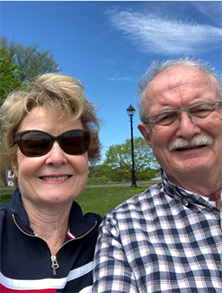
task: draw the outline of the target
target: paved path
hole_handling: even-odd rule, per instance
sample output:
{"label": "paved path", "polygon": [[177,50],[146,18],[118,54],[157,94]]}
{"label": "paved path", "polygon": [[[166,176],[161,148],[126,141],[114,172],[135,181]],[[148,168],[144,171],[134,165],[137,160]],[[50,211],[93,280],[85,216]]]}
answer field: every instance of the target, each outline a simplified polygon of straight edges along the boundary
{"label": "paved path", "polygon": [[[10,192],[14,190],[14,188],[7,188],[9,187],[6,188],[2,187],[4,188],[0,188],[0,196],[9,195],[7,194],[12,193]],[[9,193],[5,192],[6,189],[9,190]]]}
{"label": "paved path", "polygon": [[[131,186],[131,182],[127,182],[129,183],[119,183],[111,184],[97,185],[93,185],[87,186],[84,188],[88,188],[105,187],[129,187]],[[137,183],[138,187],[143,187],[145,188],[154,184],[155,184],[155,180],[154,182],[148,181],[149,182],[144,181],[144,182],[139,181],[141,182]],[[6,189],[10,191],[10,193],[15,189],[13,187],[9,188],[0,187],[0,196],[6,195],[9,194],[9,193],[5,192]]]}

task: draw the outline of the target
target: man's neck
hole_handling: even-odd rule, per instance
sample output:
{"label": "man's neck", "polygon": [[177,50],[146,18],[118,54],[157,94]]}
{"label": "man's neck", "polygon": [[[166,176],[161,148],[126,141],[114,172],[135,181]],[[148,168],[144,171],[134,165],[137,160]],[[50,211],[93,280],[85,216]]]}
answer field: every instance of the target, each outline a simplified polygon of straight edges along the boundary
{"label": "man's neck", "polygon": [[175,178],[170,175],[167,175],[170,181],[176,185],[181,187],[188,191],[192,192],[201,196],[206,197],[211,201],[215,202],[217,208],[220,209],[220,202],[221,200],[220,195],[220,191],[222,187],[222,177],[220,173],[218,174],[212,174],[212,176],[211,177],[208,173],[208,176],[203,176],[203,174],[192,174],[192,176],[186,176],[184,175],[180,177]]}

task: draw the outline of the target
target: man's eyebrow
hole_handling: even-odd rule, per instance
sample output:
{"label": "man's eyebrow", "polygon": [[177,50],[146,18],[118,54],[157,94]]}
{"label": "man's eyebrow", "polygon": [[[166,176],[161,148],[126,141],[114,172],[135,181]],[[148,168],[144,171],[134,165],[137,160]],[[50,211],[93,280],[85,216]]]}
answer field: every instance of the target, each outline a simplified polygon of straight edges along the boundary
{"label": "man's eyebrow", "polygon": [[178,109],[168,108],[170,107],[165,107],[163,108],[157,112],[151,115],[153,115],[158,114],[164,112],[174,111],[181,110],[177,108]]}
{"label": "man's eyebrow", "polygon": [[163,108],[162,108],[157,112],[155,114],[151,114],[153,115],[164,112],[167,111],[165,112],[172,111],[177,111],[182,109],[186,109],[196,105],[198,105],[202,103],[213,102],[212,100],[200,100],[198,101],[192,102],[192,104],[188,105],[190,106],[179,108],[169,108],[169,106],[165,105],[167,106],[163,106]]}

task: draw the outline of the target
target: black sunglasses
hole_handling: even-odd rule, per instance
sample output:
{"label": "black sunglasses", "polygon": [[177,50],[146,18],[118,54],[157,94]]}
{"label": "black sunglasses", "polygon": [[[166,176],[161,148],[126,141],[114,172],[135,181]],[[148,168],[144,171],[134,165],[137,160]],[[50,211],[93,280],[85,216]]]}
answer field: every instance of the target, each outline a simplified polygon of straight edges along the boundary
{"label": "black sunglasses", "polygon": [[49,152],[53,145],[54,141],[58,142],[61,149],[66,153],[70,155],[81,155],[87,151],[89,146],[90,140],[90,132],[79,129],[70,130],[63,133],[58,136],[53,136],[45,132],[37,130],[29,130],[21,132],[16,134],[15,139],[15,143],[17,143],[20,149],[23,154],[29,157],[37,157],[42,156]]}

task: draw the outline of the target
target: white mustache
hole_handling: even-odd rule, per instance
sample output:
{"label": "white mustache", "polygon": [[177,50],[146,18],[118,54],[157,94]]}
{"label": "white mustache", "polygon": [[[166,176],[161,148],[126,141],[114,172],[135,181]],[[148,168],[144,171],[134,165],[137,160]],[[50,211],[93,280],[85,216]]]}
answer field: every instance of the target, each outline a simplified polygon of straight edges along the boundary
{"label": "white mustache", "polygon": [[196,136],[191,139],[192,140],[188,140],[181,138],[179,138],[173,141],[169,144],[168,149],[170,151],[177,149],[193,148],[196,147],[206,145],[211,145],[214,143],[214,139],[210,136],[206,136],[207,135],[203,136]]}

